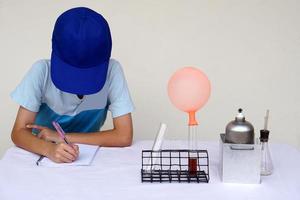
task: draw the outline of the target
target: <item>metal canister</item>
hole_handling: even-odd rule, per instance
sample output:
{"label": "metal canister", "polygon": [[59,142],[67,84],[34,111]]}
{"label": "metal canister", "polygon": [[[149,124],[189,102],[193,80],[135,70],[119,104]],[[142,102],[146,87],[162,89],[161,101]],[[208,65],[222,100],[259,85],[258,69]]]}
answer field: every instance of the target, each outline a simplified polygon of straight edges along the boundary
{"label": "metal canister", "polygon": [[245,144],[254,144],[254,128],[251,123],[245,120],[245,117],[242,112],[244,110],[240,109],[238,110],[238,114],[235,119],[227,124],[225,134],[225,141],[226,143]]}

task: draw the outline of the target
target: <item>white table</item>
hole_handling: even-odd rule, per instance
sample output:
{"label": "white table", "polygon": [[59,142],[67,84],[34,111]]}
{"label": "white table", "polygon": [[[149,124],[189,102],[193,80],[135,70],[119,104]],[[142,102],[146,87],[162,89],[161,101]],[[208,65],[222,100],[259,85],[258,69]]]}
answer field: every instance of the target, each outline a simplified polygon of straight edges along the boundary
{"label": "white table", "polygon": [[[84,199],[89,200],[98,199],[144,200],[149,199],[153,200],[160,199],[172,200],[203,199],[231,199],[262,199],[283,200],[300,199],[300,151],[287,145],[271,145],[271,151],[275,169],[273,175],[262,178],[262,183],[257,185],[237,184],[225,184],[221,182],[218,172],[219,162],[219,147],[217,142],[213,143],[209,142],[201,144],[202,149],[207,149],[210,157],[210,183],[141,183],[141,177],[140,173],[141,165],[141,149],[151,149],[152,142],[148,141],[135,141],[132,147],[124,148],[100,148],[92,166],[84,167],[79,167],[49,168],[36,166],[35,163],[37,156],[18,148],[14,147],[8,149],[2,160],[0,160],[0,200],[29,199],[27,200],[58,199],[69,200]],[[185,142],[175,141],[165,141],[163,148],[180,148],[184,147]]]}

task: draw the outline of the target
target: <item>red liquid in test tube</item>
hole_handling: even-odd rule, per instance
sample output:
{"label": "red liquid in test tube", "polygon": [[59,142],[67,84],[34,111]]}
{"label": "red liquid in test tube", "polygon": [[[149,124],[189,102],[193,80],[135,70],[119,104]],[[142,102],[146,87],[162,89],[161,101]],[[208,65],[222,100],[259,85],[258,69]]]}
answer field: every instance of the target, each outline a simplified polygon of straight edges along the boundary
{"label": "red liquid in test tube", "polygon": [[189,175],[192,176],[196,176],[197,174],[197,158],[189,158],[188,161],[188,167]]}

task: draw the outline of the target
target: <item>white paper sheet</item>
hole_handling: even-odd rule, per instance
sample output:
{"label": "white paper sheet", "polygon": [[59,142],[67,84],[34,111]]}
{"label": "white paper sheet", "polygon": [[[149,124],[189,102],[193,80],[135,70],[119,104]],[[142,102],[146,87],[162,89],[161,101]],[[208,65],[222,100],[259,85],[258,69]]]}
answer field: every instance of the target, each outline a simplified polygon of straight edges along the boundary
{"label": "white paper sheet", "polygon": [[78,159],[71,163],[56,163],[45,157],[41,162],[40,160],[39,166],[54,167],[73,166],[86,166],[91,165],[92,162],[100,146],[81,144],[77,144],[79,147],[79,154]]}

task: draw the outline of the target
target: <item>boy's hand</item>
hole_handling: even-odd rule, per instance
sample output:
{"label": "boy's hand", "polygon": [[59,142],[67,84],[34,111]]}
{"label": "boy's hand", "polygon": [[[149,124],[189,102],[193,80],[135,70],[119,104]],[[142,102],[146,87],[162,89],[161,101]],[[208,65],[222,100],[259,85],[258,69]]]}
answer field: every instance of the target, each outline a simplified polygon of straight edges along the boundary
{"label": "boy's hand", "polygon": [[77,159],[77,158],[79,154],[79,149],[78,145],[72,144],[65,144],[64,140],[60,138],[57,132],[47,127],[37,125],[33,124],[29,124],[25,126],[28,128],[32,128],[36,129],[40,131],[37,137],[44,140],[56,143],[58,144],[53,144],[49,150],[48,149],[47,154],[46,156],[53,161],[59,163],[68,162],[66,163],[72,162]]}
{"label": "boy's hand", "polygon": [[59,163],[70,163],[76,160],[79,154],[79,149],[77,145],[72,144],[72,146],[64,143],[57,143],[59,144],[54,144],[48,149],[46,157],[47,157],[53,161]]}
{"label": "boy's hand", "polygon": [[56,143],[63,142],[63,141],[59,136],[57,132],[47,127],[37,125],[33,124],[29,124],[25,126],[28,128],[33,128],[39,130],[39,134],[37,136],[38,138],[43,139],[47,141],[55,142]]}

